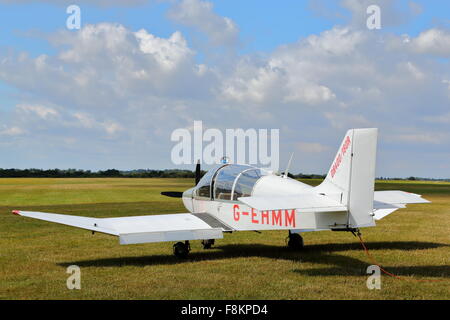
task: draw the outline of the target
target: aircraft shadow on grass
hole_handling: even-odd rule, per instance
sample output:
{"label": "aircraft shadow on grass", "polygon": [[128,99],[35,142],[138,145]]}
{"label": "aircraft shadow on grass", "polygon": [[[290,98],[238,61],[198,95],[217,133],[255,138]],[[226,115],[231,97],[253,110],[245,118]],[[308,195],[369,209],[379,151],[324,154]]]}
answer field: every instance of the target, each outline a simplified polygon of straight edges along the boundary
{"label": "aircraft shadow on grass", "polygon": [[[365,254],[359,243],[344,243],[340,244],[314,244],[306,246],[304,250],[297,252],[285,247],[257,244],[241,244],[217,245],[211,250],[193,251],[187,259],[181,260],[171,255],[157,255],[136,257],[104,258],[92,260],[85,260],[59,263],[59,265],[66,267],[73,264],[83,267],[110,267],[133,266],[166,265],[212,260],[254,257],[264,257],[272,259],[281,259],[303,263],[314,263],[329,266],[324,268],[300,268],[292,270],[292,272],[312,276],[345,276],[366,275],[367,266],[372,264]],[[383,265],[383,261],[378,261],[384,269],[399,276],[442,277],[450,278],[450,266],[446,265],[440,266],[406,266],[396,267]],[[371,252],[378,250],[425,250],[449,246],[445,244],[427,242],[405,241],[395,242],[370,242],[366,244]],[[343,251],[360,251],[361,260],[337,254]],[[371,254],[376,258],[376,254]]]}

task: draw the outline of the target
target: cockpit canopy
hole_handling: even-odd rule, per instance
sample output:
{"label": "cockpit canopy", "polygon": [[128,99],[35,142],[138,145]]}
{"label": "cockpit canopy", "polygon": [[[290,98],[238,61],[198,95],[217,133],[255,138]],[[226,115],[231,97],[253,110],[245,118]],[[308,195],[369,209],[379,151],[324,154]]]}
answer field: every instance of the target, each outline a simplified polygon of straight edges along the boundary
{"label": "cockpit canopy", "polygon": [[195,197],[200,198],[223,200],[237,200],[237,198],[245,196],[250,196],[254,186],[257,180],[267,173],[258,168],[247,165],[226,164],[217,166],[208,171],[199,182],[196,189]]}

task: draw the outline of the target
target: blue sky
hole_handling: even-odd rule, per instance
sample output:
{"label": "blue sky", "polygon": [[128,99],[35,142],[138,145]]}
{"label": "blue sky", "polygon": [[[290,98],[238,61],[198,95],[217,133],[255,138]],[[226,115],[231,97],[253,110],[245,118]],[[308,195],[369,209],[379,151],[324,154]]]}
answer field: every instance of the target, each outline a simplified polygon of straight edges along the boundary
{"label": "blue sky", "polygon": [[[378,175],[450,177],[449,131],[450,119],[449,101],[450,79],[447,44],[450,26],[450,1],[373,0],[381,7],[382,30],[368,31],[364,23],[367,16],[356,0],[283,1],[229,1],[182,0],[164,1],[113,1],[106,5],[104,1],[80,1],[82,30],[66,31],[66,6],[72,2],[58,1],[0,1],[0,61],[7,61],[0,68],[0,145],[7,155],[0,167],[73,167],[89,169],[112,167],[127,169],[150,167],[159,168],[174,167],[170,162],[170,132],[179,127],[190,127],[195,116],[209,125],[223,130],[229,127],[281,128],[280,162],[284,163],[291,149],[296,149],[300,159],[292,168],[298,172],[326,172],[342,135],[349,126],[379,126],[381,131],[380,146],[386,151],[380,154]],[[166,45],[173,45],[168,54],[180,60],[175,71],[163,74],[164,85],[149,79],[131,86],[121,101],[116,95],[123,86],[121,75],[130,71],[109,62],[119,58],[152,77],[162,71],[143,61]],[[108,37],[115,37],[131,48],[139,42],[144,56],[128,55],[117,48],[108,48]],[[132,117],[134,113],[144,114],[150,110],[148,128]],[[239,122],[233,117],[216,118],[218,113],[228,114],[230,109],[240,113]],[[61,79],[67,77],[79,81],[68,88],[61,88]],[[166,149],[148,142],[168,138]],[[144,40],[136,32],[144,29],[148,49],[143,49]],[[98,32],[99,36],[90,43],[83,36]],[[370,73],[369,79],[363,79],[352,69]],[[205,67],[206,73],[196,78],[194,70]],[[250,123],[244,119],[256,112],[259,116]],[[130,157],[124,157],[116,148],[126,149]],[[101,106],[87,107],[97,98]],[[100,62],[102,49],[107,57],[104,63]],[[70,87],[82,93],[70,96]],[[41,120],[28,118],[35,111]],[[43,63],[46,71],[38,70],[37,63]],[[339,41],[352,49],[341,50]],[[89,91],[79,83],[91,83]],[[38,146],[32,142],[32,137],[40,139]],[[168,122],[164,129],[159,125],[163,120]],[[402,158],[412,162],[401,166]],[[338,60],[343,68],[333,68]],[[69,90],[67,102],[62,92]],[[171,38],[176,30],[182,36]],[[106,128],[101,134],[93,128]],[[101,79],[95,78],[94,73],[101,73]],[[145,141],[147,149],[139,147]],[[90,50],[98,45],[98,52]],[[427,151],[426,162],[422,152]],[[158,37],[159,42],[149,41]]]}
{"label": "blue sky", "polygon": [[[280,45],[296,41],[301,37],[319,33],[330,28],[335,24],[344,24],[351,14],[348,10],[339,6],[339,1],[308,1],[289,0],[283,1],[283,5],[275,1],[267,1],[249,0],[245,1],[227,0],[219,1],[211,1],[214,5],[214,11],[219,15],[229,17],[235,21],[239,27],[244,44],[242,50],[246,52],[272,50]],[[31,35],[35,33],[48,33],[64,27],[66,16],[65,12],[66,6],[35,2],[14,4],[0,2],[0,45],[39,54],[43,52],[53,52],[47,42]],[[183,26],[172,22],[167,19],[165,14],[170,6],[169,2],[147,1],[149,3],[135,6],[114,6],[110,7],[87,5],[81,5],[83,23],[115,22],[123,24],[134,30],[144,28],[156,35],[164,37],[169,35],[175,30],[186,31]],[[426,29],[437,25],[450,26],[450,2],[437,0],[414,0],[423,10],[420,14],[403,24],[395,26],[390,26],[382,31],[400,33],[407,33],[414,36]],[[319,4],[331,11],[341,14],[342,18],[330,19],[313,8]],[[409,10],[409,0],[402,0],[396,6],[400,12]]]}

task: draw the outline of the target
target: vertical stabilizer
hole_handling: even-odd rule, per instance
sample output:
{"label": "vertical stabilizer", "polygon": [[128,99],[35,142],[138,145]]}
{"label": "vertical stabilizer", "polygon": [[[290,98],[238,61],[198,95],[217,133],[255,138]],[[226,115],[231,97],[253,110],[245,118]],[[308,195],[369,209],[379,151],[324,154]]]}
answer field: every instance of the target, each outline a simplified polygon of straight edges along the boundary
{"label": "vertical stabilizer", "polygon": [[374,186],[375,176],[376,153],[378,129],[352,129],[347,132],[332,164],[325,180],[317,189],[320,193],[324,193],[337,200],[348,207],[348,227],[357,227],[370,226],[374,225],[372,213],[373,211]]}

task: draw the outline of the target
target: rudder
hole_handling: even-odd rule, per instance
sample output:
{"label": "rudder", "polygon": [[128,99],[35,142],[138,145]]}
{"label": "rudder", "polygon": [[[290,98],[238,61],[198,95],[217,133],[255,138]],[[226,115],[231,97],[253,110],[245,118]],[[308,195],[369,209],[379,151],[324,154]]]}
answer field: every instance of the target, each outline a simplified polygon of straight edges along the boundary
{"label": "rudder", "polygon": [[374,183],[375,179],[376,152],[378,129],[374,128],[368,129],[355,129],[349,130],[346,134],[327,175],[323,183],[317,187],[318,191],[332,197],[348,207],[348,227],[354,228],[374,225],[373,214]]}

